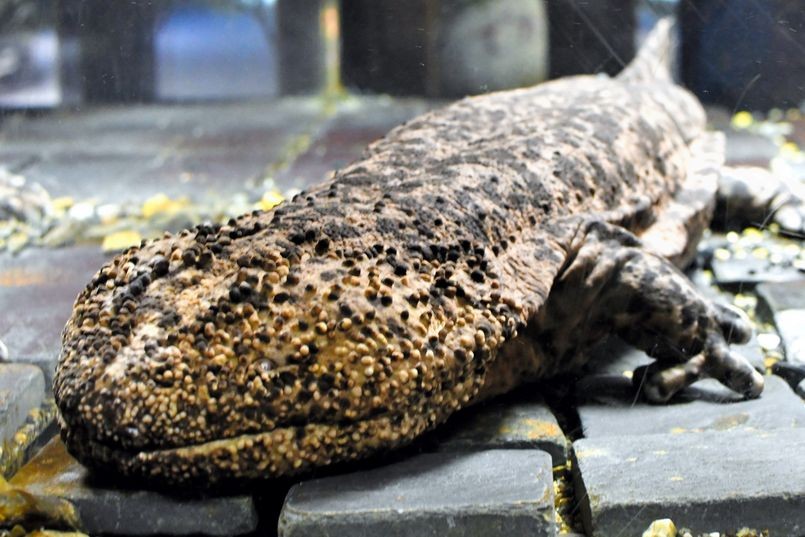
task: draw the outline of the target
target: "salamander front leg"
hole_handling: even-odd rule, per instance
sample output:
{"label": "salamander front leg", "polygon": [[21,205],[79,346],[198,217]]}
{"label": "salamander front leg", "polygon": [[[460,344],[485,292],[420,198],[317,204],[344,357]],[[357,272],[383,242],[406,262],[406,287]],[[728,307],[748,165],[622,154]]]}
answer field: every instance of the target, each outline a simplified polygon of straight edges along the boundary
{"label": "salamander front leg", "polygon": [[701,295],[681,272],[667,260],[643,250],[637,238],[620,228],[598,223],[590,227],[578,252],[559,282],[566,290],[573,289],[588,298],[584,302],[587,330],[606,324],[610,330],[657,360],[643,372],[635,375],[645,396],[654,402],[667,401],[673,394],[703,377],[713,377],[728,387],[748,397],[757,397],[763,389],[763,377],[740,355],[730,350],[729,343],[745,343],[751,335],[752,328],[745,316],[729,308],[712,303]]}
{"label": "salamander front leg", "polygon": [[647,398],[656,402],[666,401],[677,391],[706,376],[715,378],[728,387],[748,397],[757,397],[763,389],[763,377],[740,355],[730,350],[729,343],[745,343],[751,335],[752,329],[747,320],[730,309],[710,302],[699,293],[682,273],[667,261],[648,253],[638,251],[623,266],[615,278],[615,284],[609,293],[620,292],[629,298],[624,312],[617,316],[615,330],[626,340],[643,350],[658,361],[651,365],[644,376],[637,372],[634,378],[641,382],[643,391]]}

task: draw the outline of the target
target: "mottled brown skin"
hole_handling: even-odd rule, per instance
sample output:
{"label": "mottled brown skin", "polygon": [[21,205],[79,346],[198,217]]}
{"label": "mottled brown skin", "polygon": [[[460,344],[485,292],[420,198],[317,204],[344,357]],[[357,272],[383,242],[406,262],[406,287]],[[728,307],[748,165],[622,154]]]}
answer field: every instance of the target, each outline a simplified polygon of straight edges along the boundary
{"label": "mottled brown skin", "polygon": [[578,368],[586,359],[587,346],[615,332],[657,357],[646,378],[646,394],[658,401],[707,373],[750,396],[759,393],[763,381],[741,358],[729,353],[725,338],[742,339],[749,333],[740,318],[705,301],[666,258],[683,264],[705,225],[715,187],[702,141],[704,116],[696,100],[671,84],[626,76],[620,79],[577,77],[530,88],[470,98],[412,120],[369,147],[362,159],[335,173],[332,179],[270,212],[247,214],[222,226],[201,226],[133,248],[102,268],[78,298],[64,333],[64,346],[54,385],[66,446],[83,462],[162,482],[185,483],[282,476],[400,446],[447,419],[456,410],[528,380]]}

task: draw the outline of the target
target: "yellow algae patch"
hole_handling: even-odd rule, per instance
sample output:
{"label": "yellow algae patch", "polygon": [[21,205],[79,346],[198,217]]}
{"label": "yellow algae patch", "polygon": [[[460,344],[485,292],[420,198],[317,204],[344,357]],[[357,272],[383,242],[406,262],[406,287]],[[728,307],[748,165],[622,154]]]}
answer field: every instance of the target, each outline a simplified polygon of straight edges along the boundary
{"label": "yellow algae patch", "polygon": [[46,529],[39,529],[26,534],[26,537],[89,537],[87,534],[79,532],[70,532],[58,531]]}
{"label": "yellow algae patch", "polygon": [[754,122],[753,116],[750,112],[746,111],[739,111],[732,117],[731,122],[732,127],[736,129],[745,129],[751,126]]}
{"label": "yellow algae patch", "polygon": [[267,211],[278,205],[284,201],[285,197],[279,192],[275,190],[265,192],[261,199],[257,204],[257,207],[262,210]]}
{"label": "yellow algae patch", "polygon": [[768,356],[764,357],[764,367],[768,370],[770,370],[774,365],[775,364],[781,360],[781,357],[775,356]]}
{"label": "yellow algae patch", "polygon": [[173,200],[163,193],[159,193],[145,200],[141,208],[142,216],[147,219],[159,214],[176,214],[190,203],[186,198],[181,198],[177,200]]}
{"label": "yellow algae patch", "polygon": [[643,532],[642,537],[676,537],[677,531],[675,524],[669,519],[662,519],[653,521],[648,529]]}
{"label": "yellow algae patch", "polygon": [[576,459],[599,457],[608,455],[608,451],[603,449],[597,448],[593,448],[591,449],[584,449],[576,451]]}
{"label": "yellow algae patch", "polygon": [[80,519],[74,506],[68,501],[55,497],[34,495],[21,488],[17,488],[9,484],[4,478],[0,477],[0,525],[6,527],[16,526],[41,528],[43,525],[59,527],[80,528]]}
{"label": "yellow algae patch", "polygon": [[69,196],[63,196],[61,197],[53,198],[50,205],[52,210],[58,213],[62,213],[74,205],[75,202],[73,198]]}
{"label": "yellow algae patch", "polygon": [[105,252],[119,251],[140,244],[142,238],[139,232],[132,230],[124,230],[122,231],[114,232],[104,237],[102,244],[102,250]]}
{"label": "yellow algae patch", "polygon": [[551,437],[555,437],[562,434],[561,430],[557,425],[553,423],[531,418],[523,420],[523,424],[527,427],[527,437],[532,440],[542,438]]}
{"label": "yellow algae patch", "polygon": [[11,268],[0,272],[0,287],[19,287],[42,284],[47,280],[44,274],[39,272],[35,272],[28,269]]}
{"label": "yellow algae patch", "polygon": [[749,421],[749,415],[745,413],[741,413],[733,415],[723,416],[714,421],[711,427],[716,430],[729,430],[744,424]]}
{"label": "yellow algae patch", "polygon": [[779,152],[781,156],[789,158],[796,158],[801,155],[801,151],[796,143],[790,141],[783,144],[780,148]]}

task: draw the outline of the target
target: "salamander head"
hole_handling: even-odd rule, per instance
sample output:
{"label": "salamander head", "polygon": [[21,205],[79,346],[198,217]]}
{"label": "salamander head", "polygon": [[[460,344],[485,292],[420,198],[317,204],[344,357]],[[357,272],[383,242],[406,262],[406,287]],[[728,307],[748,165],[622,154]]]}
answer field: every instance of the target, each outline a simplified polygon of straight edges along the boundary
{"label": "salamander head", "polygon": [[470,297],[484,294],[484,285],[461,271],[438,285],[433,275],[440,263],[425,257],[404,260],[396,249],[372,234],[322,233],[319,226],[269,226],[271,213],[245,216],[225,226],[202,226],[131,249],[102,268],[78,298],[63,337],[63,350],[54,384],[67,447],[87,465],[115,466],[121,471],[175,482],[283,475],[404,443],[469,401],[482,385],[485,361],[501,338],[502,320]]}

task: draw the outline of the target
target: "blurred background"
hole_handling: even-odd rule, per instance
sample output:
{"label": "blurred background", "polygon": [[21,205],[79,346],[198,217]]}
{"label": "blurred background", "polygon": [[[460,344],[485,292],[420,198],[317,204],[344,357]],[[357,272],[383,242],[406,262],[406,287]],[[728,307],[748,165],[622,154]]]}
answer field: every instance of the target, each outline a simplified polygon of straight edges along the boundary
{"label": "blurred background", "polygon": [[0,0],[0,250],[15,254],[30,246],[58,247],[92,243],[108,253],[202,221],[220,221],[256,209],[266,209],[326,178],[329,173],[359,156],[366,145],[403,121],[461,96],[535,84],[548,79],[580,73],[616,73],[630,61],[643,38],[661,16],[678,17],[677,76],[708,105],[712,126],[729,132],[728,160],[766,167],[786,158],[775,170],[805,178],[805,159],[800,149],[805,133],[801,110],[805,96],[805,6],[802,0],[77,0]]}
{"label": "blurred background", "polygon": [[685,83],[703,100],[733,109],[761,110],[799,106],[805,97],[805,8],[800,0],[291,0],[138,0],[122,2],[99,0],[0,0],[0,105],[3,109],[48,108],[98,103],[163,102],[256,99],[345,88],[351,91],[447,98],[525,85],[573,73],[616,72],[633,56],[636,44],[658,16],[676,12],[680,21],[680,73]]}

